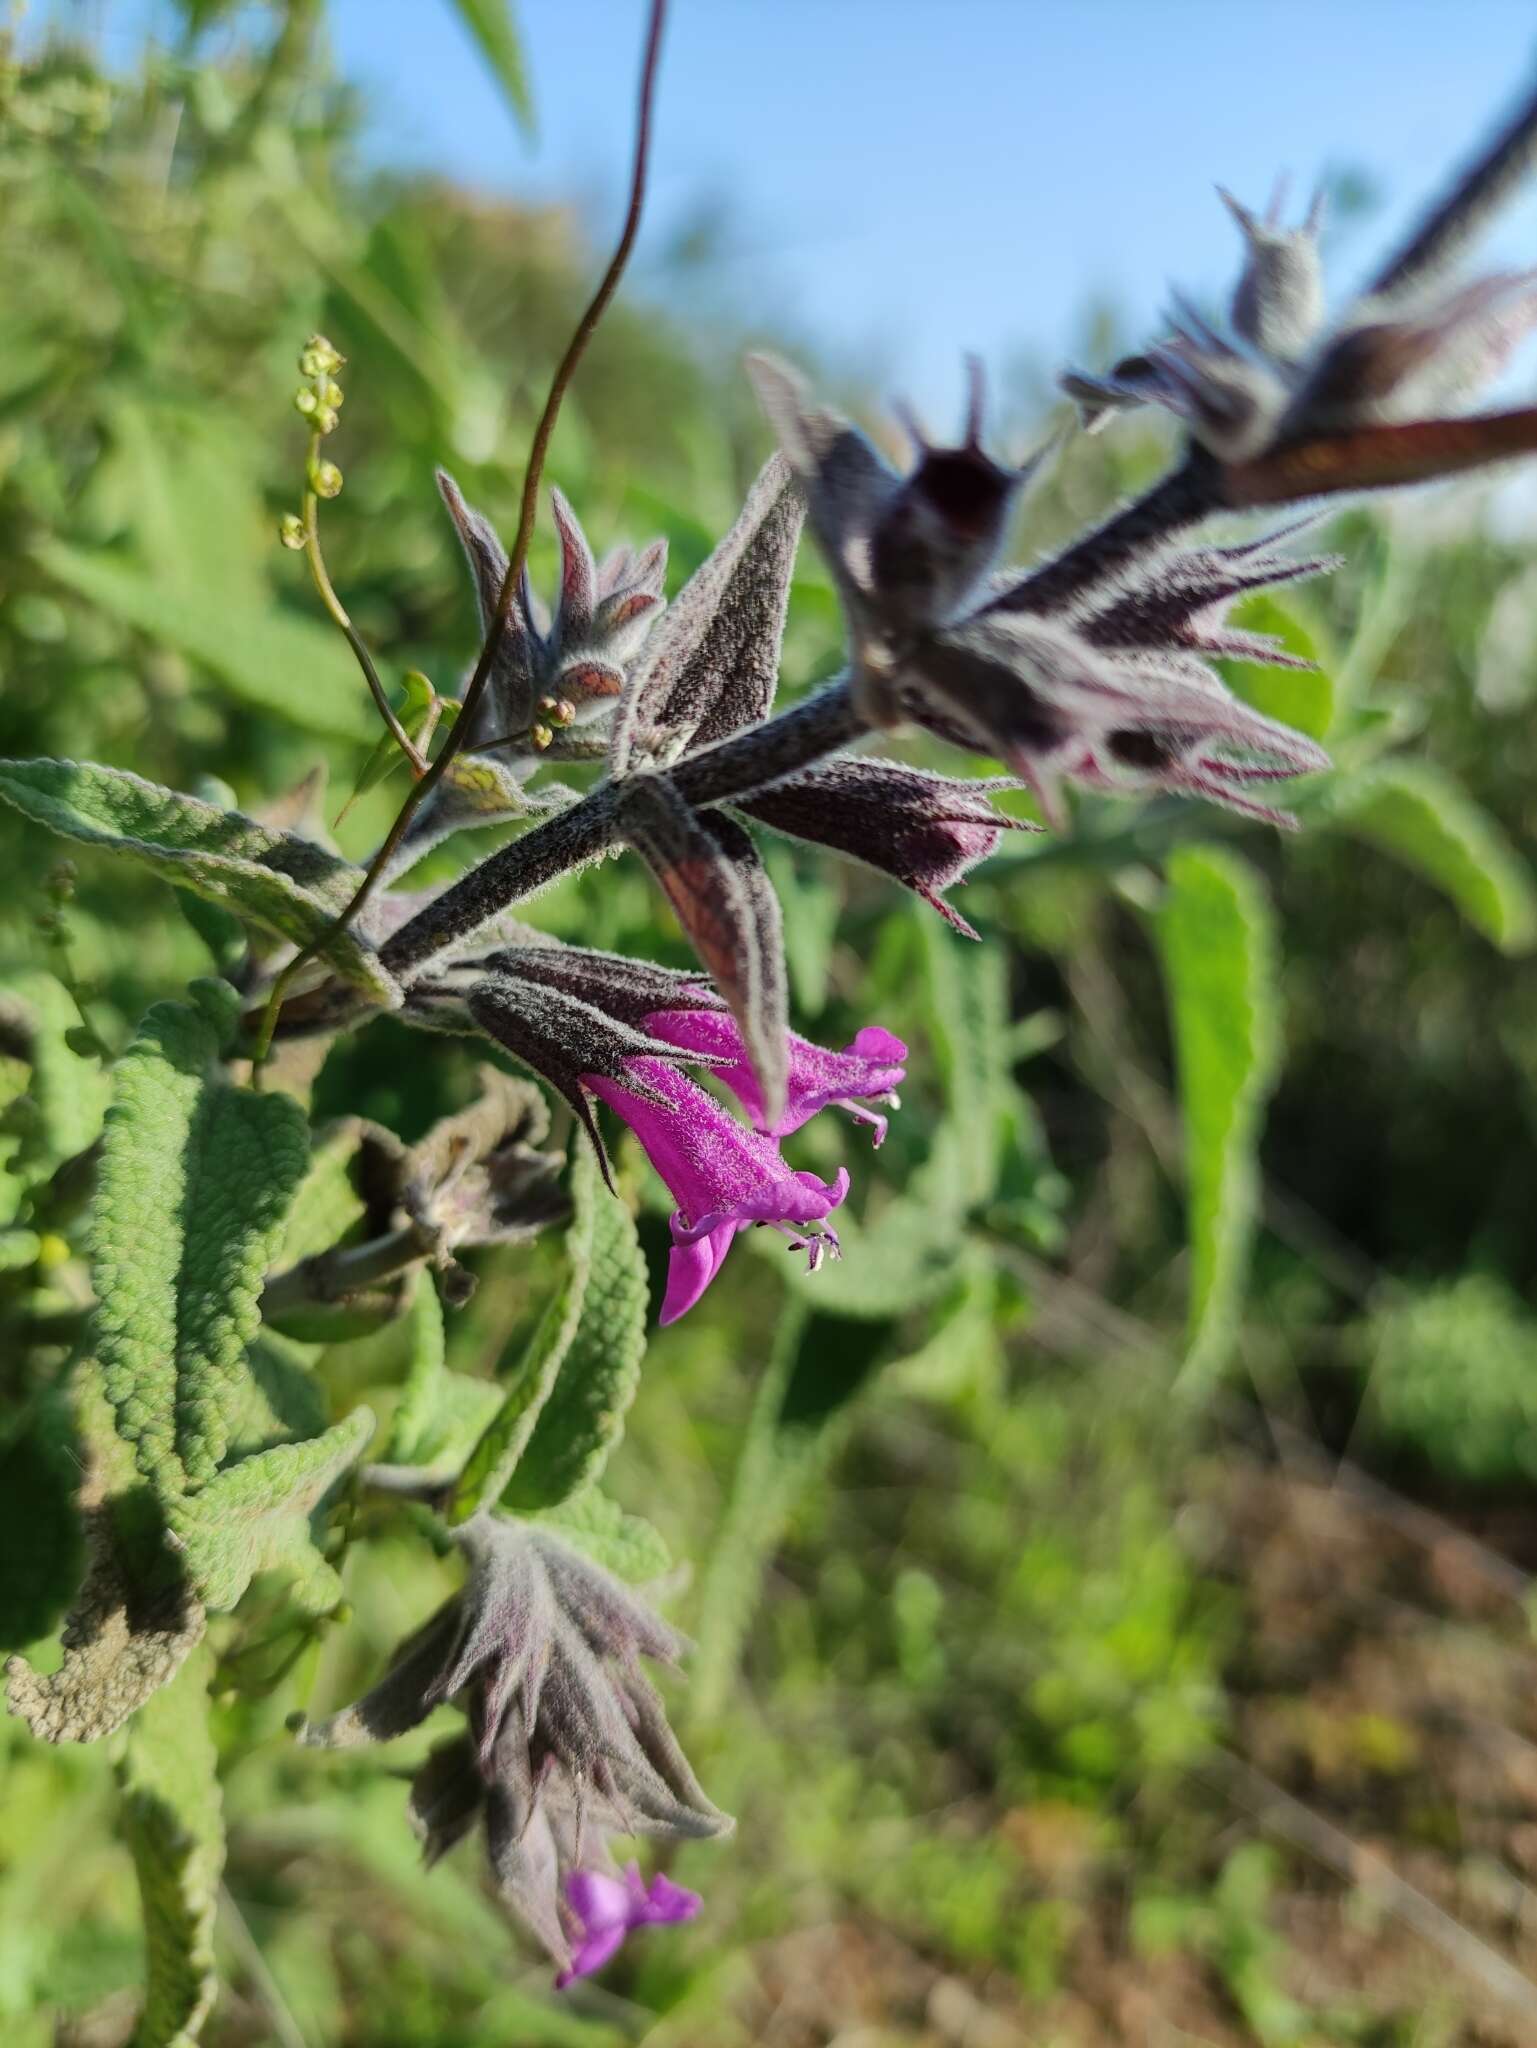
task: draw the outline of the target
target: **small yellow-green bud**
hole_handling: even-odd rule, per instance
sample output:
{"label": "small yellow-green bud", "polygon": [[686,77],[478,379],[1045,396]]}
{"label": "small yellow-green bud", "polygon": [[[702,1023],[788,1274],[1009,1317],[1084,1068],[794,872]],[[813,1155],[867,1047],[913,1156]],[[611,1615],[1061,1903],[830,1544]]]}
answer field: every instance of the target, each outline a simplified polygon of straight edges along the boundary
{"label": "small yellow-green bud", "polygon": [[535,750],[543,751],[553,743],[554,733],[548,725],[536,724],[530,730],[530,741]]}
{"label": "small yellow-green bud", "polygon": [[313,390],[308,387],[301,387],[294,393],[293,402],[295,410],[305,417],[315,414],[319,406],[319,402]]}
{"label": "small yellow-green bud", "polygon": [[316,407],[311,416],[311,422],[318,434],[325,435],[333,432],[338,423],[338,414],[332,406],[321,405]]}
{"label": "small yellow-green bud", "polygon": [[333,378],[327,377],[320,386],[320,395],[324,403],[333,408],[340,408],[344,402],[344,392],[340,384]]}
{"label": "small yellow-green bud", "polygon": [[343,473],[333,461],[323,461],[315,466],[311,478],[312,487],[316,495],[324,499],[333,499],[338,496],[343,486]]}
{"label": "small yellow-green bud", "polygon": [[345,359],[325,336],[318,333],[310,337],[299,357],[299,366],[302,374],[308,377],[322,377],[332,375],[343,366]]}
{"label": "small yellow-green bud", "polygon": [[283,547],[295,551],[302,551],[306,544],[306,537],[303,523],[299,516],[292,512],[286,512],[279,521],[279,538]]}

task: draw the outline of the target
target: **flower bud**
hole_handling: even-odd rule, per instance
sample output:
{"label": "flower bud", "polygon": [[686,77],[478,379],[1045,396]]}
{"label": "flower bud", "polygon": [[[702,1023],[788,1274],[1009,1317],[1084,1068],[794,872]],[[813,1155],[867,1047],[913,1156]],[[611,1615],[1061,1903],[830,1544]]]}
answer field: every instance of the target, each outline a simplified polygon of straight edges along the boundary
{"label": "flower bud", "polygon": [[317,432],[323,436],[333,432],[338,423],[338,415],[334,407],[327,405],[317,405],[311,415],[312,424]]}
{"label": "flower bud", "polygon": [[294,393],[293,404],[295,409],[301,416],[309,417],[317,411],[319,402],[313,390],[306,386],[302,386]]}
{"label": "flower bud", "polygon": [[290,511],[284,514],[279,523],[278,532],[281,546],[293,551],[302,551],[307,543],[303,521],[297,514]]}
{"label": "flower bud", "polygon": [[318,333],[310,337],[299,357],[299,368],[305,377],[326,377],[332,375],[343,366],[345,359],[325,336]]}
{"label": "flower bud", "polygon": [[313,490],[318,497],[329,500],[338,496],[343,486],[343,476],[338,466],[330,461],[323,461],[314,466],[310,479]]}

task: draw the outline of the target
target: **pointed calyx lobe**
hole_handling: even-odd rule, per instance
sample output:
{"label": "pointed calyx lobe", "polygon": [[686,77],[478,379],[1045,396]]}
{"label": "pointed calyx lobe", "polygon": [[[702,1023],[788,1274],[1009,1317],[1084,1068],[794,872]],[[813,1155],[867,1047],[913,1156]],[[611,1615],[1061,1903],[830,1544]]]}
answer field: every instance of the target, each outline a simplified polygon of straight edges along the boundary
{"label": "pointed calyx lobe", "polygon": [[793,564],[804,514],[803,502],[787,462],[772,457],[752,485],[737,521],[677,596],[636,661],[612,727],[610,770],[620,776],[634,768],[666,763],[765,719],[773,702]]}
{"label": "pointed calyx lobe", "polygon": [[752,842],[739,823],[717,812],[691,810],[664,775],[645,772],[626,782],[619,818],[621,832],[651,868],[697,954],[736,1020],[772,1123],[783,1113],[787,1080],[788,999],[780,906]]}
{"label": "pointed calyx lobe", "polygon": [[607,1159],[589,1099],[598,1078],[622,1079],[636,1059],[648,1057],[710,1064],[709,1055],[682,1053],[646,1028],[647,1017],[673,1007],[698,1007],[714,1000],[689,979],[643,963],[623,962],[624,973],[610,968],[613,956],[583,953],[578,949],[535,947],[502,951],[477,964],[488,970],[470,983],[461,998],[475,1026],[558,1090],[580,1120],[612,1185]]}
{"label": "pointed calyx lobe", "polygon": [[[541,608],[525,571],[493,666],[486,706],[469,743],[479,748],[512,735],[526,735],[539,720],[542,698],[560,707],[563,723],[598,721],[611,713],[624,685],[625,673],[662,606],[667,547],[660,539],[639,552],[623,547],[597,563],[569,503],[557,489],[550,494],[561,554],[560,586],[552,614]],[[475,585],[483,633],[490,632],[509,560],[488,519],[467,504],[452,477],[438,472],[439,489],[460,538]]]}
{"label": "pointed calyx lobe", "polygon": [[1537,447],[1537,411],[1459,418],[1455,411],[1486,386],[1537,322],[1537,270],[1507,273],[1451,288],[1436,283],[1537,156],[1537,95],[1532,93],[1361,296],[1327,321],[1317,244],[1322,209],[1317,200],[1300,228],[1282,227],[1277,204],[1263,221],[1224,191],[1221,195],[1244,235],[1245,251],[1226,334],[1178,298],[1168,335],[1099,376],[1072,370],[1061,381],[1091,427],[1121,407],[1151,402],[1179,418],[1195,443],[1218,458],[1213,505],[1249,506],[1383,487],[1447,475]]}
{"label": "pointed calyx lobe", "polygon": [[[608,1842],[614,1835],[646,1835],[667,1841],[728,1833],[733,1823],[707,1799],[667,1721],[663,1703],[641,1668],[641,1657],[676,1661],[683,1640],[625,1585],[537,1526],[481,1513],[455,1532],[470,1567],[462,1590],[401,1645],[391,1670],[356,1704],[302,1731],[301,1741],[340,1749],[394,1738],[420,1725],[437,1706],[454,1701],[468,1717],[468,1734],[436,1746],[416,1775],[410,1805],[430,1863],[481,1822],[493,1878],[506,1906],[545,1947],[561,1971],[580,1969],[588,1919],[566,1889],[580,1873],[616,1874]],[[651,1919],[684,1917],[655,1911]]]}
{"label": "pointed calyx lobe", "polygon": [[[842,1168],[831,1184],[811,1172],[791,1170],[781,1159],[777,1142],[763,1131],[750,1130],[669,1063],[645,1057],[633,1063],[623,1083],[595,1076],[591,1088],[632,1128],[677,1203],[670,1225],[673,1242],[660,1321],[666,1326],[693,1307],[716,1276],[739,1230],[769,1224],[790,1239],[792,1249],[807,1251],[813,1272],[826,1255],[838,1256],[838,1238],[825,1219],[846,1197],[849,1176]],[[754,1100],[763,1123],[781,1121],[768,1118],[754,1087]],[[694,1032],[674,1031],[675,1037],[694,1037]]]}
{"label": "pointed calyx lobe", "polygon": [[754,355],[747,364],[767,416],[807,492],[809,520],[833,573],[848,621],[857,697],[869,722],[892,726],[902,715],[889,679],[908,639],[958,615],[982,586],[1003,545],[1016,496],[1035,465],[1016,471],[995,463],[981,447],[982,388],[975,372],[964,442],[955,448],[933,448],[920,439],[918,464],[905,479],[896,473],[861,432],[838,413],[813,403],[801,379],[778,359]]}
{"label": "pointed calyx lobe", "polygon": [[945,777],[888,760],[837,755],[744,799],[737,808],[778,832],[828,848],[886,874],[924,898],[964,936],[976,939],[976,931],[944,897],[945,891],[963,881],[970,869],[994,853],[1004,831],[1038,829],[994,810],[988,793],[1012,785],[1001,781],[969,781]]}

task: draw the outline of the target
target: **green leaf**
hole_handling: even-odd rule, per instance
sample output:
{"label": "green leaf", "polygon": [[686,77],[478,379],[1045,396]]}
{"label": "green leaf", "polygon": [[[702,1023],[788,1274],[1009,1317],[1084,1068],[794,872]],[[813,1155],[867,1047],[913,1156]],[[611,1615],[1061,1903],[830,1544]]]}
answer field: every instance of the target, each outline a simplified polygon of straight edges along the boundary
{"label": "green leaf", "polygon": [[1448,776],[1427,762],[1394,760],[1340,780],[1321,816],[1328,821],[1388,852],[1441,888],[1474,927],[1510,955],[1528,952],[1537,941],[1537,892],[1530,869],[1491,816]]}
{"label": "green leaf", "polygon": [[597,1208],[610,1199],[601,1184],[591,1149],[583,1143],[574,1151],[569,1177],[572,1217],[564,1238],[562,1278],[517,1365],[497,1411],[466,1463],[448,1511],[449,1522],[463,1522],[483,1503],[501,1497],[533,1435],[542,1408],[549,1397],[578,1328],[589,1277]]}
{"label": "green leaf", "polygon": [[362,1119],[343,1118],[316,1134],[307,1171],[288,1214],[281,1246],[281,1258],[285,1266],[327,1251],[342,1242],[365,1215],[365,1204],[355,1185],[355,1165],[365,1128]]}
{"label": "green leaf", "polygon": [[[426,1270],[417,1271],[412,1298],[405,1320],[410,1348],[406,1376],[393,1420],[390,1448],[390,1461],[403,1464],[424,1463],[445,1396],[445,1330],[438,1290]],[[490,1382],[480,1382],[490,1390]]]}
{"label": "green leaf", "polygon": [[[436,693],[429,679],[420,672],[412,670],[402,678],[403,694],[395,709],[401,727],[413,741],[419,741],[425,729],[430,738],[429,718],[436,725]],[[407,759],[392,732],[386,731],[375,745],[336,821],[338,826],[358,799],[372,790],[396,769],[407,765]]]}
{"label": "green leaf", "polygon": [[327,1426],[326,1388],[300,1347],[264,1327],[246,1355],[248,1371],[237,1398],[231,1405],[229,1443],[226,1462],[230,1464],[280,1443],[318,1436]]}
{"label": "green leaf", "polygon": [[744,1639],[758,1609],[762,1578],[794,1504],[834,1442],[834,1426],[889,1352],[894,1325],[810,1311],[798,1300],[789,1301],[782,1315],[741,1445],[726,1510],[710,1550],[701,1593],[690,1707],[700,1725],[710,1724],[723,1708]]}
{"label": "green leaf", "polygon": [[538,1412],[533,1431],[502,1496],[503,1505],[517,1512],[553,1508],[595,1482],[623,1433],[625,1415],[636,1393],[646,1345],[648,1274],[634,1220],[623,1201],[600,1191],[596,1195],[589,1253],[589,1272],[576,1328],[549,1395]]}
{"label": "green leaf", "polygon": [[0,1649],[17,1650],[40,1639],[55,1626],[81,1579],[82,1538],[75,1497],[80,1472],[69,1405],[55,1394],[39,1400],[25,1424],[0,1453]]}
{"label": "green leaf", "polygon": [[37,1114],[23,1152],[36,1153],[47,1170],[88,1150],[100,1133],[111,1086],[97,1059],[74,1051],[70,1034],[79,1032],[84,1021],[74,996],[52,975],[36,970],[7,976],[6,994],[21,1006],[27,1036],[30,1071],[26,1092]]}
{"label": "green leaf", "polygon": [[441,1485],[456,1479],[502,1406],[503,1390],[497,1381],[450,1369],[442,1374],[430,1415],[411,1445],[409,1457],[394,1458],[392,1462],[412,1465]]}
{"label": "green leaf", "polygon": [[322,1612],[341,1598],[340,1582],[316,1545],[310,1519],[339,1478],[358,1459],[374,1431],[374,1417],[367,1408],[359,1408],[319,1437],[277,1445],[248,1457],[218,1473],[205,1487],[169,1506],[168,1521],[174,1543],[208,1608],[218,1612],[234,1607],[256,1572],[281,1568],[293,1576],[295,1598],[309,1612]]}
{"label": "green leaf", "polygon": [[285,612],[272,602],[243,605],[228,593],[150,580],[139,566],[106,555],[81,552],[58,540],[39,542],[34,555],[46,572],[90,603],[162,646],[173,648],[216,675],[233,694],[266,716],[285,719],[308,733],[356,742],[374,739],[376,714],[341,636],[312,620]]}
{"label": "green leaf", "polygon": [[1242,860],[1219,849],[1198,847],[1178,850],[1167,862],[1167,892],[1154,921],[1167,986],[1183,1120],[1191,1272],[1187,1356],[1181,1379],[1206,1384],[1220,1371],[1236,1330],[1258,1206],[1257,1147],[1264,1107],[1275,1078],[1278,1053],[1276,951],[1273,910],[1256,875]]}
{"label": "green leaf", "polygon": [[42,1674],[17,1655],[6,1662],[7,1703],[39,1740],[55,1743],[91,1742],[114,1733],[175,1674],[205,1633],[206,1617],[177,1566],[158,1507],[136,1475],[130,1450],[116,1435],[95,1362],[87,1361],[75,1372],[73,1388],[79,1454],[84,1460],[75,1508],[85,1541],[88,1567],[61,1631],[62,1657],[55,1669]]}
{"label": "green leaf", "polygon": [[1235,628],[1274,636],[1286,651],[1318,664],[1316,671],[1288,670],[1250,661],[1230,660],[1220,664],[1225,678],[1236,695],[1262,713],[1320,740],[1326,738],[1334,722],[1335,692],[1331,660],[1320,644],[1319,628],[1305,619],[1294,600],[1285,604],[1267,593],[1254,593],[1232,610],[1228,622]]}
{"label": "green leaf", "polygon": [[964,1200],[969,1208],[985,1202],[995,1190],[1000,1169],[1004,1114],[1012,1088],[1008,1050],[1011,1022],[1005,949],[961,942],[941,923],[925,913],[918,921],[923,947],[927,994],[938,1061],[948,1092],[948,1121],[966,1134],[965,1157],[969,1164]]}
{"label": "green leaf", "polygon": [[618,1576],[634,1584],[659,1580],[671,1569],[672,1557],[661,1534],[645,1518],[627,1513],[594,1486],[531,1518],[554,1531],[566,1542]]}
{"label": "green leaf", "polygon": [[531,139],[537,127],[520,32],[510,0],[450,0],[451,6],[497,80],[520,128]]}
{"label": "green leaf", "polygon": [[215,1748],[209,1724],[208,1689],[214,1667],[211,1652],[204,1645],[191,1655],[174,1681],[146,1702],[131,1725],[118,1771],[124,1831],[138,1880],[146,1944],[145,2002],[133,2038],[135,2048],[193,2048],[214,2005],[218,1986],[213,1932],[224,1857],[222,1806]]}
{"label": "green leaf", "polygon": [[306,1168],[307,1132],[302,1110],[289,1097],[234,1088],[217,1071],[221,1035],[207,1014],[189,1005],[166,1003],[152,1007],[115,1070],[114,1099],[107,1116],[91,1242],[98,1355],[120,1435],[133,1445],[139,1468],[164,1500],[212,1477],[226,1453],[232,1411],[247,1377],[246,1350],[258,1330],[261,1284],[281,1237],[288,1206]]}
{"label": "green leaf", "polygon": [[24,1270],[35,1263],[42,1248],[42,1241],[35,1232],[24,1227],[0,1229],[0,1274]]}
{"label": "green leaf", "polygon": [[362,871],[298,835],[266,828],[245,816],[156,785],[126,771],[65,760],[0,761],[0,796],[29,817],[72,840],[121,852],[165,879],[300,945],[317,942],[320,955],[340,974],[386,1007],[398,1007],[401,993],[373,953],[350,931],[327,937],[331,922],[346,906],[362,878]]}

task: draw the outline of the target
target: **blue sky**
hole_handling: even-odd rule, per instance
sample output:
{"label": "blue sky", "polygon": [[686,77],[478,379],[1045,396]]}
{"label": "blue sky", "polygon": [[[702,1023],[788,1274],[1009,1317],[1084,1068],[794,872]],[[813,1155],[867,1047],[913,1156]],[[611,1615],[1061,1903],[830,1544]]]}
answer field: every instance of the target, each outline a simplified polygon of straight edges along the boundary
{"label": "blue sky", "polygon": [[[1382,192],[1381,210],[1340,236],[1334,278],[1343,288],[1537,70],[1537,11],[1528,0],[978,0],[673,0],[660,101],[653,200],[635,271],[638,289],[686,220],[719,209],[727,224],[712,289],[740,320],[805,329],[882,384],[943,415],[958,402],[966,349],[999,366],[1024,352],[1059,363],[1091,298],[1112,298],[1136,329],[1155,319],[1170,282],[1218,292],[1236,260],[1236,231],[1210,189],[1219,180],[1250,203],[1262,203],[1278,170],[1290,171],[1296,206],[1325,167],[1359,167]],[[643,0],[518,0],[541,125],[535,147],[521,139],[446,0],[329,0],[338,64],[367,87],[373,111],[367,146],[376,158],[436,165],[487,189],[576,199],[605,240],[616,219],[629,142]],[[1510,214],[1490,250],[1504,261],[1537,262],[1537,198]]]}

